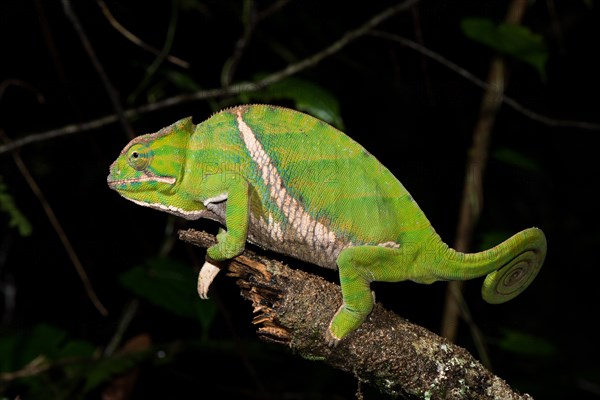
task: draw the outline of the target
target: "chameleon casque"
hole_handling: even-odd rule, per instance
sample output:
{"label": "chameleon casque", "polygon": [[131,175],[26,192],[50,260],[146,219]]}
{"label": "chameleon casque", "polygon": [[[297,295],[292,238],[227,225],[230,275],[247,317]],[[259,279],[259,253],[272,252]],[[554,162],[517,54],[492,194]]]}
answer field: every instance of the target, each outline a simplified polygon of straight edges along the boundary
{"label": "chameleon casque", "polygon": [[361,325],[372,309],[374,300],[369,286],[372,281],[394,282],[408,280],[427,284],[437,281],[464,280],[487,276],[482,286],[482,296],[488,303],[502,303],[515,297],[532,282],[542,265],[546,252],[546,240],[542,230],[535,228],[525,229],[489,250],[470,254],[456,252],[443,242],[413,198],[395,176],[364,148],[340,131],[322,121],[301,112],[272,105],[243,105],[222,110],[198,125],[192,123],[191,117],[183,119],[155,133],[139,136],[129,143],[110,167],[107,184],[124,197],[140,205],[167,212],[191,220],[202,218],[214,219],[227,228],[219,231],[216,244],[207,250],[206,262],[199,273],[198,290],[201,297],[206,299],[209,286],[218,271],[217,262],[233,258],[244,250],[246,242],[330,269],[338,269],[344,301],[329,324],[326,337],[330,343],[336,343]]}

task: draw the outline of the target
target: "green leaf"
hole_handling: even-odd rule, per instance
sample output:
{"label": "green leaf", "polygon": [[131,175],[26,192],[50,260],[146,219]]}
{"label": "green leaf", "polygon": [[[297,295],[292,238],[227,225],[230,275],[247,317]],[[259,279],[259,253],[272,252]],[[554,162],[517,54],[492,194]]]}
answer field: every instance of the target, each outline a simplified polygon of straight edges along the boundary
{"label": "green leaf", "polygon": [[48,396],[48,379],[43,379],[42,374],[26,377],[20,380],[20,384],[26,386],[33,398],[73,398],[67,394],[82,382],[84,394],[117,374],[130,369],[146,358],[151,357],[152,353],[148,351],[118,355],[91,362],[96,348],[92,343],[82,340],[69,340],[67,332],[57,327],[46,324],[40,324],[24,331],[7,332],[0,336],[0,372],[16,371],[23,368],[34,360],[38,360],[42,363],[68,359],[81,359],[85,361],[81,363],[68,363],[61,367],[63,374],[59,374],[57,369],[53,369],[52,383],[55,391],[61,391],[62,395],[55,392]]}
{"label": "green leaf", "polygon": [[65,358],[86,358],[92,356],[96,350],[96,346],[91,343],[87,341],[81,340],[70,340],[63,346],[60,352],[60,357]]}
{"label": "green leaf", "polygon": [[15,361],[16,359],[16,355],[18,352],[19,336],[15,334],[6,334],[6,333],[0,336],[0,372],[8,372],[22,367],[22,365],[16,365]]}
{"label": "green leaf", "polygon": [[503,331],[503,336],[495,343],[504,350],[519,354],[547,357],[553,356],[556,352],[556,347],[546,339],[523,332],[507,329]]}
{"label": "green leaf", "polygon": [[212,301],[201,300],[197,293],[197,275],[189,266],[167,259],[156,258],[148,260],[146,264],[134,267],[120,275],[120,282],[128,289],[140,297],[162,308],[180,316],[198,319],[203,329],[208,330],[216,314],[216,307]]}
{"label": "green leaf", "polygon": [[8,332],[0,336],[0,370],[5,372],[21,369],[35,359],[41,356],[47,361],[58,360],[64,358],[79,357],[83,358],[91,356],[95,350],[95,346],[89,342],[81,340],[68,340],[68,336],[67,332],[57,327],[47,324],[42,323],[24,331],[12,332]]}
{"label": "green leaf", "polygon": [[16,205],[12,196],[8,193],[6,184],[3,181],[2,176],[0,176],[0,211],[5,212],[10,217],[9,222],[9,227],[16,227],[22,237],[31,236],[32,227],[29,221]]}
{"label": "green leaf", "polygon": [[216,305],[213,301],[207,300],[202,300],[198,301],[196,298],[196,317],[199,322],[201,326],[202,332],[202,340],[208,340],[208,336],[209,330],[217,314],[218,309]]}
{"label": "green leaf", "polygon": [[540,164],[525,155],[514,150],[506,147],[501,147],[496,150],[492,153],[492,157],[507,164],[526,170],[531,171],[541,171]]}
{"label": "green leaf", "polygon": [[20,350],[17,359],[21,368],[39,356],[42,355],[49,359],[56,359],[58,354],[59,347],[65,342],[67,335],[66,331],[50,325],[42,323],[33,327],[30,331],[21,336]]}
{"label": "green leaf", "polygon": [[514,57],[534,67],[538,72],[543,80],[545,80],[545,67],[548,57],[547,47],[542,36],[532,32],[526,27],[514,24],[503,23],[497,24],[488,19],[480,18],[466,18],[461,21],[461,27],[464,34],[471,39],[478,42],[486,45],[500,52]]}
{"label": "green leaf", "polygon": [[[253,102],[263,102],[268,103],[275,100],[291,100],[297,110],[305,112],[333,125],[339,129],[343,129],[343,122],[341,116],[339,103],[335,97],[331,93],[320,86],[309,81],[295,77],[290,77],[275,83],[259,91],[240,94],[241,101],[245,103]],[[255,78],[258,80],[265,76],[259,76]]]}

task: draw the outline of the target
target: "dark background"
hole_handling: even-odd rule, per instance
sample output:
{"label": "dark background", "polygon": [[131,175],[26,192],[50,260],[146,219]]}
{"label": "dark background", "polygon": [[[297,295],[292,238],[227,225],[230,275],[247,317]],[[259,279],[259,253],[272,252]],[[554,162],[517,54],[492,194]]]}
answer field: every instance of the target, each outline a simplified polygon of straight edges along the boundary
{"label": "dark background", "polygon": [[[105,318],[93,307],[55,230],[9,153],[0,153],[0,175],[4,194],[27,219],[33,228],[27,237],[10,224],[9,212],[0,213],[0,372],[31,370],[31,360],[42,353],[51,370],[23,379],[6,378],[0,387],[8,398],[99,398],[120,372],[137,365],[139,374],[131,398],[173,398],[230,395],[242,398],[353,398],[358,386],[352,377],[294,355],[282,346],[261,343],[254,335],[251,306],[240,299],[234,281],[219,275],[212,288],[206,321],[182,316],[152,301],[153,288],[136,290],[121,283],[121,274],[158,257],[160,247],[167,246],[168,259],[191,272],[187,294],[194,302],[195,280],[193,273],[203,258],[202,251],[172,240],[177,229],[185,227],[216,229],[205,221],[186,222],[126,201],[106,187],[108,167],[129,140],[119,123],[30,144],[18,150],[86,269],[94,288],[110,314]],[[503,105],[494,126],[484,181],[484,207],[473,237],[474,250],[524,228],[537,225],[547,234],[549,250],[545,265],[533,285],[517,299],[502,305],[487,305],[479,296],[480,281],[466,283],[465,295],[475,322],[484,336],[494,372],[515,387],[537,398],[600,398],[600,379],[598,333],[598,229],[596,186],[598,130],[547,126]],[[338,102],[345,132],[369,150],[404,183],[441,236],[453,244],[467,158],[484,91],[454,72],[412,50],[380,38],[365,35],[296,77],[321,87]],[[2,0],[0,4],[1,81],[0,130],[12,140],[113,114],[115,110],[60,1]],[[179,0],[174,40],[170,53],[190,63],[188,70],[164,61],[135,99],[130,99],[155,58],[113,29],[94,0],[72,5],[125,109],[189,92],[220,87],[220,73],[243,31],[243,6],[262,11],[275,2]],[[596,56],[600,34],[599,5],[594,1],[531,1],[522,24],[543,37],[548,51],[545,80],[533,67],[507,54],[507,94],[528,108],[548,117],[599,123],[600,63]],[[395,2],[292,1],[256,25],[233,76],[233,82],[252,80],[259,74],[273,73],[322,49]],[[485,80],[494,50],[466,37],[459,26],[464,17],[482,17],[498,22],[505,18],[506,1],[425,1],[387,21],[377,28],[414,39]],[[376,284],[378,300],[400,315],[439,333],[446,285]],[[87,362],[74,368],[62,367],[69,342],[103,353],[133,299],[140,303],[118,344],[133,338],[151,338],[152,345],[146,355],[130,364]],[[105,3],[117,20],[147,43],[162,48],[173,10],[171,1],[111,1]],[[190,114],[198,124],[220,108],[243,101],[237,95],[181,103],[129,119],[136,134],[152,132]],[[456,342],[478,357],[469,329],[461,322]],[[294,107],[294,99],[278,98],[270,102]],[[379,398],[378,392],[363,386],[366,398]],[[97,384],[86,387],[94,370],[99,376]],[[336,280],[335,273],[322,272],[327,279]]]}

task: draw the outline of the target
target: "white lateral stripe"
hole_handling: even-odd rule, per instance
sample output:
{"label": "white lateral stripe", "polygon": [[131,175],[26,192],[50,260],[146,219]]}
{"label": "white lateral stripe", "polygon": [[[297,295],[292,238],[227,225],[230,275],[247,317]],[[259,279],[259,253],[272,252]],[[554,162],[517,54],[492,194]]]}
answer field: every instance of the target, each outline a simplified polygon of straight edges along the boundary
{"label": "white lateral stripe", "polygon": [[207,199],[203,201],[203,204],[206,206],[213,203],[222,201],[227,199],[228,195],[227,193],[223,193],[218,195]]}
{"label": "white lateral stripe", "polygon": [[301,237],[309,243],[315,243],[319,242],[324,244],[328,247],[335,242],[336,238],[335,234],[324,225],[309,215],[300,203],[288,193],[283,184],[283,182],[275,166],[250,127],[246,124],[242,117],[243,110],[239,109],[236,111],[238,127],[241,133],[242,138],[252,158],[259,167],[263,181],[269,190],[270,196],[277,206],[283,213],[290,224],[297,232]]}
{"label": "white lateral stripe", "polygon": [[207,211],[203,210],[198,210],[188,211],[172,205],[167,206],[163,204],[159,203],[153,203],[145,202],[129,198],[127,199],[139,205],[172,213],[182,216],[190,217],[199,218]]}
{"label": "white lateral stripe", "polygon": [[142,177],[136,178],[112,181],[111,184],[115,185],[119,184],[128,183],[144,182],[153,181],[160,182],[170,184],[174,184],[176,180],[177,179],[173,177],[151,176],[146,176]]}
{"label": "white lateral stripe", "polygon": [[161,182],[170,184],[174,184],[176,180],[176,178],[172,177],[164,177],[157,176],[153,177],[149,177],[148,179],[144,179],[144,180]]}

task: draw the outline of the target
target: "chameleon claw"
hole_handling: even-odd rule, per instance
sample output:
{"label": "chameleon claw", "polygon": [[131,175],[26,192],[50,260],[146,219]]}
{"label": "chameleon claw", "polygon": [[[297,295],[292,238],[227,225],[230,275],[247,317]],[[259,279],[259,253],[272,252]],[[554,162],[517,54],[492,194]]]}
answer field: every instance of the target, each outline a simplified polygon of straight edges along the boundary
{"label": "chameleon claw", "polygon": [[337,336],[333,333],[333,323],[337,316],[341,311],[344,307],[343,303],[334,315],[327,328],[325,335],[325,340],[328,346],[331,347],[337,347],[342,338],[341,338]]}
{"label": "chameleon claw", "polygon": [[328,328],[325,335],[325,339],[328,346],[331,347],[336,348],[339,343],[341,339],[336,337],[335,336],[331,331],[330,327],[328,327]]}
{"label": "chameleon claw", "polygon": [[221,270],[216,266],[206,261],[203,265],[200,271],[198,278],[198,293],[201,299],[208,299],[208,291],[211,284],[217,274]]}

